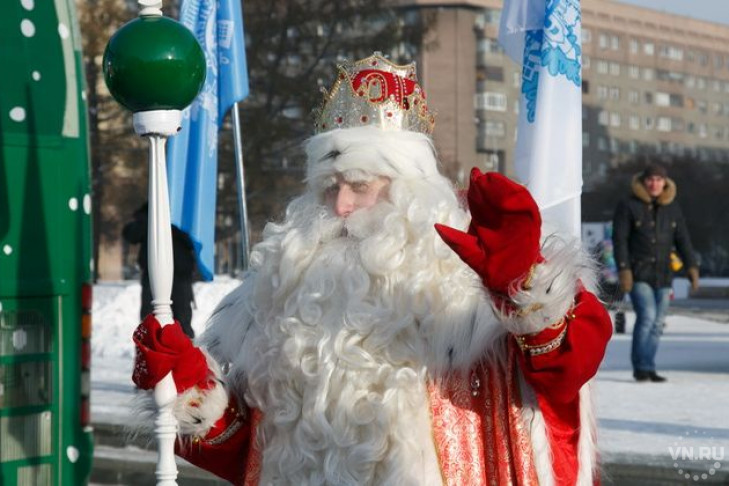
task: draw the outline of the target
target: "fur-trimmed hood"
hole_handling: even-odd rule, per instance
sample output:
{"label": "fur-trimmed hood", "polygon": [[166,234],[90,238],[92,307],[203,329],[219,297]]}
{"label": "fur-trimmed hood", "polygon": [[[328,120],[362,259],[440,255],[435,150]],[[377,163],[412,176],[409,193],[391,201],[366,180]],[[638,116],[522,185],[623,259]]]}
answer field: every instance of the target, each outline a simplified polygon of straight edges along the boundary
{"label": "fur-trimmed hood", "polygon": [[[677,193],[677,187],[674,181],[670,178],[666,178],[666,184],[663,191],[656,200],[657,204],[664,206],[669,204],[674,201]],[[646,203],[650,203],[652,200],[641,180],[641,173],[638,173],[633,176],[631,183],[631,187],[633,195],[640,200]]]}

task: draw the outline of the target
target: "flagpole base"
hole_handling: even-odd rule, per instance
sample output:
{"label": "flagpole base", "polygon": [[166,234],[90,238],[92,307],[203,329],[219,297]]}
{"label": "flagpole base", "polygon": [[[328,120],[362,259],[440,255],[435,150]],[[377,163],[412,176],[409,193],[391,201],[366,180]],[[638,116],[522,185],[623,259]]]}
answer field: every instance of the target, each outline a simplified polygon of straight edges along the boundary
{"label": "flagpole base", "polygon": [[141,111],[133,114],[133,121],[134,129],[137,135],[144,136],[156,135],[164,137],[169,137],[175,135],[181,130],[182,110],[152,110],[150,111]]}

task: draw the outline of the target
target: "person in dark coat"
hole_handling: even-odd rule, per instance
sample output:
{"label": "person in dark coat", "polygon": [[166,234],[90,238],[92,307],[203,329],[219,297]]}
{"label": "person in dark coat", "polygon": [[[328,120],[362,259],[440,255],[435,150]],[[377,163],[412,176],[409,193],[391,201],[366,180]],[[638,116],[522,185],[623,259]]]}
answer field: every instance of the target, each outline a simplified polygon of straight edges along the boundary
{"label": "person in dark coat", "polygon": [[680,208],[675,200],[677,192],[676,183],[667,176],[666,168],[652,163],[642,173],[634,175],[631,186],[631,196],[618,204],[614,215],[613,240],[621,290],[629,294],[637,317],[633,332],[631,359],[636,381],[664,382],[666,378],[656,373],[655,358],[670,299],[672,281],[671,254],[675,249],[682,259],[693,290],[698,288],[699,276],[698,267],[684,218]]}
{"label": "person in dark coat", "polygon": [[[192,283],[195,270],[195,260],[194,247],[190,238],[187,233],[172,225],[172,239],[174,272],[171,296],[173,317],[180,322],[183,330],[190,338],[194,338],[194,331],[191,324],[192,316],[192,305],[194,298]],[[122,233],[125,240],[131,244],[140,244],[138,255],[138,264],[141,271],[141,282],[142,288],[141,299],[140,318],[144,319],[147,315],[153,312],[151,291],[148,271],[147,250],[148,204],[145,204],[136,210],[131,221],[124,226]]]}

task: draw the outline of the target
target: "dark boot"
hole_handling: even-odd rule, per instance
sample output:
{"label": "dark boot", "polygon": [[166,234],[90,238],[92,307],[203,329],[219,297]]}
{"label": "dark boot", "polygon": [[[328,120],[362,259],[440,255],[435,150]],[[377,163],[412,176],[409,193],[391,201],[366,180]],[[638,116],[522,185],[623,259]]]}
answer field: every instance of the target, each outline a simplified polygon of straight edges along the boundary
{"label": "dark boot", "polygon": [[636,370],[633,375],[635,380],[638,382],[645,382],[649,380],[650,380],[650,372],[646,371]]}
{"label": "dark boot", "polygon": [[635,370],[633,373],[633,378],[635,378],[635,381],[646,381],[650,380],[650,372],[646,371]]}
{"label": "dark boot", "polygon": [[651,382],[664,382],[668,379],[664,377],[659,375],[654,371],[652,371],[647,373]]}

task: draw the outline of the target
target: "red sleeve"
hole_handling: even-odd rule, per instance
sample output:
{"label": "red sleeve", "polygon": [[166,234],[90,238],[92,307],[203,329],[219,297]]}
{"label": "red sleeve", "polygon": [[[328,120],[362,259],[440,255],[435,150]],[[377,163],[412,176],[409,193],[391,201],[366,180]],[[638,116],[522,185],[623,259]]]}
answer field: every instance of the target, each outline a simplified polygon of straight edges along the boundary
{"label": "red sleeve", "polygon": [[[609,315],[603,306],[592,293],[582,290],[576,295],[574,308],[566,318],[566,323],[564,339],[560,345],[551,351],[533,355],[530,350],[517,351],[523,375],[536,392],[540,410],[543,414],[552,452],[551,462],[556,484],[574,485],[579,475],[579,432],[582,426],[591,426],[580,422],[580,402],[578,392],[583,385],[596,374],[612,332],[612,325]],[[538,349],[557,339],[563,329],[547,328],[538,334],[520,338],[522,342]],[[593,478],[594,484],[599,484],[599,478]]]}
{"label": "red sleeve", "polygon": [[[564,339],[559,347],[547,353],[534,355],[527,350],[518,353],[521,369],[526,380],[538,394],[558,403],[568,403],[574,399],[583,385],[596,374],[604,356],[606,347],[612,333],[612,324],[609,314],[593,293],[583,290],[576,295],[572,313],[566,317],[567,323]],[[548,342],[554,338],[555,333],[554,329],[547,329],[530,337],[530,343],[537,345]]]}
{"label": "red sleeve", "polygon": [[175,448],[176,454],[193,464],[214,474],[236,485],[242,485],[245,475],[246,459],[249,451],[251,438],[251,423],[248,410],[239,408],[234,398],[232,398],[223,416],[218,420],[205,437],[196,437],[189,441],[181,442],[177,440]]}

